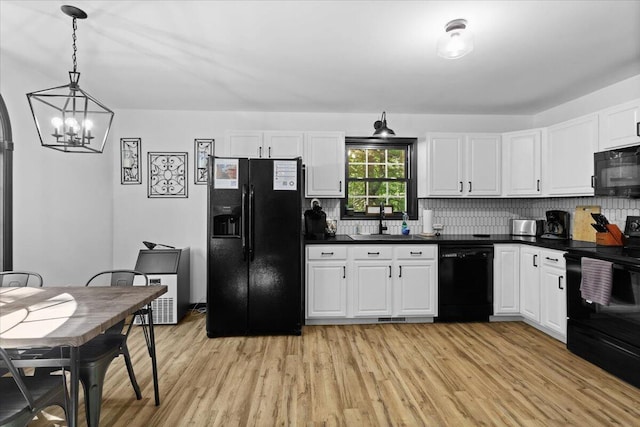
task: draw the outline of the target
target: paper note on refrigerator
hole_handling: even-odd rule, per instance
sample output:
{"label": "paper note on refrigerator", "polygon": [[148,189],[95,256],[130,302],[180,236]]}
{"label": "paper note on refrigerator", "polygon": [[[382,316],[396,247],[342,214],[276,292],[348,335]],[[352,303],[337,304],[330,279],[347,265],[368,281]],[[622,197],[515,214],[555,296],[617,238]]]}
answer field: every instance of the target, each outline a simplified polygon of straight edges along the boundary
{"label": "paper note on refrigerator", "polygon": [[216,158],[214,165],[214,188],[219,189],[238,189],[238,166],[239,164],[238,159],[228,159]]}
{"label": "paper note on refrigerator", "polygon": [[278,160],[274,161],[273,178],[273,190],[282,190],[297,191],[297,161],[283,161]]}

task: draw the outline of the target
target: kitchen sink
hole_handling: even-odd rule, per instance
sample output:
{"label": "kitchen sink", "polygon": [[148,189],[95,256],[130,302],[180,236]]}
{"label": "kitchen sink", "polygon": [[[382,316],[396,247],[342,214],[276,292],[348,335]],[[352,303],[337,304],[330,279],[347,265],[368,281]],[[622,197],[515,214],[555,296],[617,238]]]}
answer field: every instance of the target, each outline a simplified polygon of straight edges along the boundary
{"label": "kitchen sink", "polygon": [[409,235],[375,234],[350,234],[349,237],[354,240],[361,241],[378,241],[380,240],[391,241],[418,240],[422,240],[423,238],[417,235]]}

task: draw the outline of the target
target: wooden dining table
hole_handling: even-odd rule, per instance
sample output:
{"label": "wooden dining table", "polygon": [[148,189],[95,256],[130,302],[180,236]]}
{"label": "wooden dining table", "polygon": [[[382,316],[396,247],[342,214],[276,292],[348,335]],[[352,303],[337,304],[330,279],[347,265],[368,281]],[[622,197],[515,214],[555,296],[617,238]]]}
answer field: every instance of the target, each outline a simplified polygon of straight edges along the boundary
{"label": "wooden dining table", "polygon": [[[78,366],[80,347],[98,335],[168,291],[166,286],[108,286],[102,287],[64,286],[62,287],[0,287],[0,346],[4,348],[69,347],[69,359],[58,359],[59,366],[68,366],[70,373],[70,389],[69,426],[73,427],[77,426],[79,389],[79,371]],[[155,345],[152,320],[153,316],[149,315],[152,360],[155,365]],[[17,362],[18,366],[41,366],[45,363],[41,360],[35,361],[26,360]]]}

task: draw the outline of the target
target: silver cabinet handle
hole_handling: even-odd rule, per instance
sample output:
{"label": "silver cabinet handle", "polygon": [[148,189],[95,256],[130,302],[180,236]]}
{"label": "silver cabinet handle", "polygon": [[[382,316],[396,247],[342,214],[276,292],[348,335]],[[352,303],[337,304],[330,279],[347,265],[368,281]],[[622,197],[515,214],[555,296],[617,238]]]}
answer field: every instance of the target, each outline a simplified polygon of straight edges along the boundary
{"label": "silver cabinet handle", "polygon": [[595,180],[596,178],[593,174],[591,177],[591,187],[594,188],[595,188]]}

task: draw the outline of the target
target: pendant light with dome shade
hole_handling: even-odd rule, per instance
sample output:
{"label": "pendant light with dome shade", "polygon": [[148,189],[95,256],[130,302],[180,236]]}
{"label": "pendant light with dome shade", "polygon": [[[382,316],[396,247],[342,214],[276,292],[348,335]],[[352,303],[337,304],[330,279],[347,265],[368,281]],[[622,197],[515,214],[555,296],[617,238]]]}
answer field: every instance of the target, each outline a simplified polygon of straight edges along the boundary
{"label": "pendant light with dome shade", "polygon": [[82,10],[74,6],[62,5],[61,11],[72,18],[73,34],[73,52],[72,56],[73,70],[69,72],[70,84],[33,92],[26,94],[42,146],[60,151],[67,152],[102,153],[113,120],[114,112],[79,87],[80,74],[77,70],[76,45],[76,39],[77,19],[87,19],[87,14]]}
{"label": "pendant light with dome shade", "polygon": [[445,25],[445,33],[440,36],[437,43],[437,52],[439,56],[448,59],[457,59],[462,57],[474,50],[474,38],[472,33],[467,28],[467,21],[464,19],[456,19],[449,22]]}
{"label": "pendant light with dome shade", "polygon": [[374,128],[375,130],[373,136],[382,137],[395,136],[395,132],[387,127],[386,112],[383,112],[380,120],[374,121]]}

